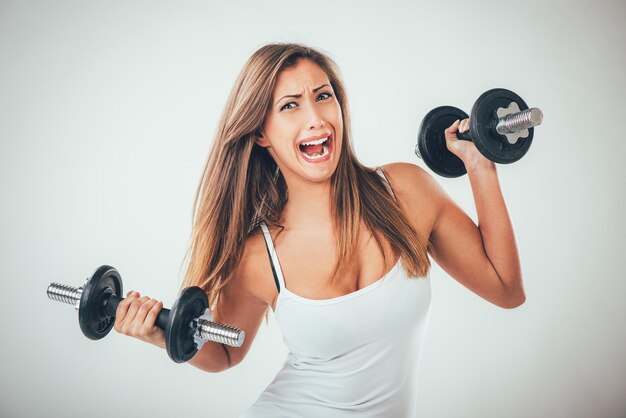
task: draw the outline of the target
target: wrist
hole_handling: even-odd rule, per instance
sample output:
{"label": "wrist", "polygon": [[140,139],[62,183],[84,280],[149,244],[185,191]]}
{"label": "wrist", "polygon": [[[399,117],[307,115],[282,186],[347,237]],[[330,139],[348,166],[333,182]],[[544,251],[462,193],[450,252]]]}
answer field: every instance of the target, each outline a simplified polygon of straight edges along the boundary
{"label": "wrist", "polygon": [[496,166],[494,162],[489,160],[485,158],[483,158],[479,160],[474,160],[470,162],[465,163],[465,167],[468,174],[479,172],[488,171],[496,171]]}
{"label": "wrist", "polygon": [[165,333],[161,330],[160,329],[153,335],[152,335],[147,339],[145,341],[160,348],[165,349],[166,349],[165,337]]}

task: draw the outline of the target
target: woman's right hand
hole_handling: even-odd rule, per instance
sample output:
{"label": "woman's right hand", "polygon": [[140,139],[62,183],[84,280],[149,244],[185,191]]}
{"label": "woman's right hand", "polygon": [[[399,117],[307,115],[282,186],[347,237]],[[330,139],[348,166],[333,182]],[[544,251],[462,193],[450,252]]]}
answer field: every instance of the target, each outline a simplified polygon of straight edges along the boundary
{"label": "woman's right hand", "polygon": [[117,307],[114,327],[116,331],[122,334],[137,338],[144,341],[165,349],[165,338],[164,331],[156,326],[156,320],[157,316],[163,307],[163,302],[152,299],[146,296],[141,297],[139,292],[130,291],[125,299],[122,300]]}

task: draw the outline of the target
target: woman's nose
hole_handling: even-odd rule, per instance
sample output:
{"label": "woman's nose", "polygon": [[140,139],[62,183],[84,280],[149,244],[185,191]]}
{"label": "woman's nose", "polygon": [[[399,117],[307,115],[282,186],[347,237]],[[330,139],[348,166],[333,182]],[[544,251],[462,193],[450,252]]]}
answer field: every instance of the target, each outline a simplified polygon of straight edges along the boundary
{"label": "woman's nose", "polygon": [[319,119],[311,120],[308,125],[309,129],[320,129],[324,127],[325,127],[325,123],[322,118],[317,118]]}
{"label": "woman's nose", "polygon": [[307,115],[308,119],[307,124],[308,129],[319,129],[325,127],[325,123],[319,112],[313,104],[312,106],[308,106],[309,109]]}

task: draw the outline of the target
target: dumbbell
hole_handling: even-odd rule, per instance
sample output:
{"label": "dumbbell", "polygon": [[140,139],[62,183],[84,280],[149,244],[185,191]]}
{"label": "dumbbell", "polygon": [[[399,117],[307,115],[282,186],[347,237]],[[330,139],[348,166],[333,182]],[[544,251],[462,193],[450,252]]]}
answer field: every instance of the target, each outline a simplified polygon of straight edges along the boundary
{"label": "dumbbell", "polygon": [[[208,307],[208,299],[206,294],[200,287],[188,287],[183,291],[170,310],[163,308],[156,318],[156,325],[164,331],[167,353],[174,362],[181,363],[190,360],[206,341],[212,341],[238,347],[242,346],[245,336],[245,331],[227,325],[214,323]],[[57,283],[51,283],[47,290],[48,297],[53,300],[74,305],[78,312],[80,328],[85,336],[93,340],[98,340],[106,336],[114,325],[116,309],[122,299],[122,281],[117,269],[104,264],[96,270],[83,286],[77,288]]]}
{"label": "dumbbell", "polygon": [[[511,90],[496,88],[483,93],[474,103],[469,118],[470,125],[469,134],[456,132],[459,139],[473,141],[480,153],[491,161],[502,164],[512,163],[523,157],[531,146],[534,133],[534,127],[542,123],[543,117],[542,111],[537,108],[529,108],[524,100]],[[467,114],[458,108],[450,106],[440,106],[427,113],[420,125],[415,153],[433,172],[446,177],[458,177],[466,174],[465,166],[459,158],[448,150],[444,131],[456,121],[468,118]]]}

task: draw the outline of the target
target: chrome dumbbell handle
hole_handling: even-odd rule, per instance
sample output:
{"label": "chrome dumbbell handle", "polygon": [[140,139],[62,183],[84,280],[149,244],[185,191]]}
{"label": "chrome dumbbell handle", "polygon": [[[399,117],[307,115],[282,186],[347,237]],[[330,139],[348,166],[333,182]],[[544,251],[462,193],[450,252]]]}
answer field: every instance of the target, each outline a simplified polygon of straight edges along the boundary
{"label": "chrome dumbbell handle", "polygon": [[514,133],[540,125],[543,120],[543,112],[538,108],[533,107],[529,109],[509,114],[503,117],[500,117],[496,126],[496,131],[503,135]]}
{"label": "chrome dumbbell handle", "polygon": [[194,332],[194,340],[199,350],[206,341],[211,341],[224,344],[235,347],[241,347],[245,338],[245,331],[238,328],[223,324],[216,323],[212,321],[212,318],[207,308],[207,310],[204,315],[194,319],[190,325]]}

